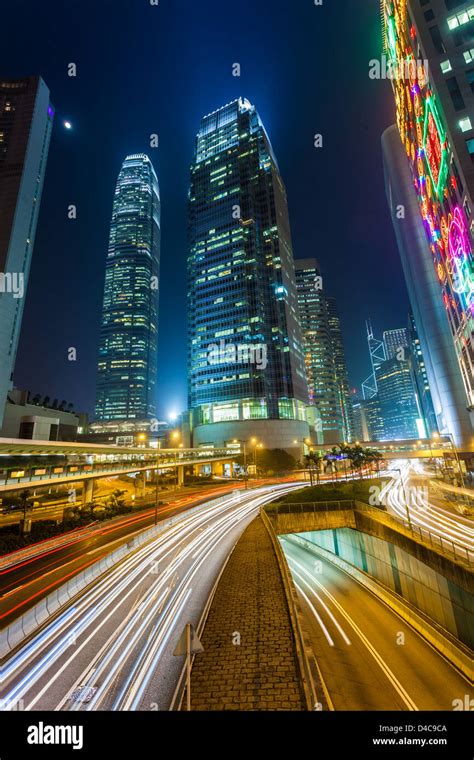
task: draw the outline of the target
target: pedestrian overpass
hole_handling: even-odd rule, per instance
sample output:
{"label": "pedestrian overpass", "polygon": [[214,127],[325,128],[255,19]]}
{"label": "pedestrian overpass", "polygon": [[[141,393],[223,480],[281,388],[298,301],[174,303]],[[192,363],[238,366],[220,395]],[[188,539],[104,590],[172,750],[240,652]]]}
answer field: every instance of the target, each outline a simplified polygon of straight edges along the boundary
{"label": "pedestrian overpass", "polygon": [[[85,487],[88,482],[99,478],[124,475],[152,470],[164,470],[177,469],[179,483],[183,483],[185,466],[195,467],[197,472],[203,465],[210,465],[214,474],[223,474],[223,465],[233,463],[241,453],[240,443],[232,444],[219,448],[206,447],[198,448],[170,448],[126,446],[118,446],[107,444],[28,440],[24,439],[0,439],[0,494],[25,488],[36,488],[84,481]],[[362,442],[363,447],[379,450],[383,460],[448,458],[458,456],[449,438],[442,438],[435,440],[414,440],[374,442]],[[335,445],[314,444],[311,449],[330,455]]]}
{"label": "pedestrian overpass", "polygon": [[178,484],[183,482],[185,466],[193,466],[197,469],[210,464],[214,473],[223,474],[223,465],[232,463],[240,453],[239,444],[222,448],[172,448],[132,447],[87,443],[23,440],[25,439],[0,439],[0,494],[25,488],[36,488],[84,481],[85,491],[89,481],[91,485],[95,479],[148,471],[178,469]]}

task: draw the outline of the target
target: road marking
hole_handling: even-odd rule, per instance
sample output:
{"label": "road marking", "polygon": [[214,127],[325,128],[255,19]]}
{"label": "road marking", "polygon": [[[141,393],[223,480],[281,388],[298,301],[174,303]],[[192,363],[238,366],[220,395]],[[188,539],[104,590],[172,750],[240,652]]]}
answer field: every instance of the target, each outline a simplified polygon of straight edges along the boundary
{"label": "road marking", "polygon": [[334,646],[334,642],[329,633],[329,632],[324,624],[317,611],[308,597],[298,584],[296,583],[296,587],[300,594],[301,594],[312,611],[320,626],[330,646]]}
{"label": "road marking", "polygon": [[393,686],[407,706],[410,711],[418,711],[418,708],[395,675],[381,656],[352,618],[343,608],[331,593],[307,570],[299,563],[295,559],[293,561],[321,590],[332,602],[341,614],[352,627]]}
{"label": "road marking", "polygon": [[336,627],[339,631],[342,637],[347,645],[352,645],[350,640],[341,626],[329,608],[324,601],[314,590],[311,586],[300,574],[295,571],[293,571],[296,576],[310,589],[310,591],[320,603],[323,608],[324,608]]}

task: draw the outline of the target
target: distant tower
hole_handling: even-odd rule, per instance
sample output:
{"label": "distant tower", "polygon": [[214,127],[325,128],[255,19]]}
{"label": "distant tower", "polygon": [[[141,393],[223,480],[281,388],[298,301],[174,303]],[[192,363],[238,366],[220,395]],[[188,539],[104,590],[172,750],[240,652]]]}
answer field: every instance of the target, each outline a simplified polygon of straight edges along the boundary
{"label": "distant tower", "polygon": [[396,358],[402,359],[404,351],[409,348],[407,329],[405,328],[398,328],[383,332],[383,340],[387,359]]}
{"label": "distant tower", "polygon": [[377,378],[376,376],[377,370],[386,359],[385,347],[383,342],[375,338],[370,320],[366,321],[367,334],[367,338],[372,370],[371,374],[362,384],[362,390],[364,399],[368,400],[377,395]]}
{"label": "distant tower", "polygon": [[340,395],[334,347],[327,302],[322,286],[321,273],[317,259],[300,259],[295,261],[295,271],[299,309],[308,382],[310,404],[318,409],[320,416],[324,443],[338,443],[345,439],[343,412]]}
{"label": "distant tower", "polygon": [[117,180],[112,214],[105,280],[99,354],[96,411],[96,419],[101,421],[124,420],[148,420],[156,417],[157,338],[158,330],[158,292],[160,257],[160,197],[157,177],[150,159],[144,153],[125,157]]}
{"label": "distant tower", "polygon": [[341,322],[336,300],[334,297],[327,296],[326,299],[328,318],[336,372],[339,400],[343,418],[343,429],[344,441],[351,442],[354,438],[354,426],[352,400],[349,383],[346,359],[341,326]]}

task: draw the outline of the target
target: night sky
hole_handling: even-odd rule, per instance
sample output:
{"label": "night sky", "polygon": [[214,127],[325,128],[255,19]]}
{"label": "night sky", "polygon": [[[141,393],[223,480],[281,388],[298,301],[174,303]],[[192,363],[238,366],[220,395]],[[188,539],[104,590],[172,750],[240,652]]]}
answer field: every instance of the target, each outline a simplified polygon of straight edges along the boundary
{"label": "night sky", "polygon": [[[2,43],[0,51],[0,74],[5,76],[42,75],[49,88],[56,113],[15,374],[16,386],[74,402],[76,410],[93,412],[100,317],[109,227],[116,177],[126,154],[146,151],[153,161],[161,185],[162,219],[158,400],[160,416],[186,408],[186,209],[189,168],[200,117],[242,95],[257,106],[271,139],[287,190],[295,258],[317,256],[323,268],[325,290],[339,300],[351,385],[359,385],[370,371],[365,336],[365,319],[370,316],[376,332],[405,325],[408,300],[384,193],[380,140],[382,131],[394,121],[394,105],[389,82],[369,80],[369,60],[381,56],[380,0],[325,0],[321,8],[309,0],[161,0],[157,8],[145,0],[17,0],[2,9]],[[77,204],[78,220],[67,220],[67,205]],[[314,133],[324,135],[324,149],[313,148]],[[150,150],[149,134],[159,133],[159,148]],[[77,63],[77,78],[67,77],[67,64]],[[69,363],[66,350],[74,345],[78,361]],[[241,78],[232,77],[232,63],[241,63]],[[74,128],[67,132],[61,124],[69,118]]]}

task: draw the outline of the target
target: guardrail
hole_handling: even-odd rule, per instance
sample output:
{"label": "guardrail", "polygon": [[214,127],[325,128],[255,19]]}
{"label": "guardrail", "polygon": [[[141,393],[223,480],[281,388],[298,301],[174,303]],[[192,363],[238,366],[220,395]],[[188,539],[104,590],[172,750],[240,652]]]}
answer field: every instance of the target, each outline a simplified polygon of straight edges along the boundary
{"label": "guardrail", "polygon": [[[39,487],[55,481],[64,481],[69,482],[117,473],[161,469],[172,469],[180,466],[205,464],[235,458],[240,455],[238,451],[225,449],[211,450],[185,450],[173,456],[166,454],[146,455],[142,458],[136,459],[130,459],[125,456],[122,460],[110,462],[78,463],[66,463],[58,465],[34,466],[13,467],[5,468],[0,473],[0,489],[15,486],[19,488],[33,483]],[[40,470],[39,475],[35,470]]]}
{"label": "guardrail", "polygon": [[303,618],[299,603],[297,594],[286,558],[266,512],[266,508],[264,505],[260,510],[260,516],[272,542],[280,570],[288,605],[291,623],[295,640],[296,652],[307,709],[311,711],[317,710],[321,702],[316,686],[318,680],[321,684],[326,708],[331,710],[332,704],[316,663],[312,649],[303,632],[302,622]]}
{"label": "guardrail", "polygon": [[57,588],[0,631],[0,658],[4,657],[19,646],[25,638],[30,636],[60,610],[74,600],[83,590],[100,576],[111,570],[131,553],[178,523],[201,509],[211,501],[215,507],[236,495],[231,493],[198,505],[162,521],[148,529],[137,531],[127,539],[124,539],[124,543],[112,552],[70,578],[67,582]]}
{"label": "guardrail", "polygon": [[358,510],[373,514],[373,510],[378,510],[388,523],[392,521],[401,526],[424,544],[429,544],[435,549],[439,549],[443,554],[451,555],[457,560],[462,560],[470,565],[474,564],[474,551],[433,531],[408,521],[399,516],[388,512],[384,506],[379,507],[367,505],[362,502],[350,500],[339,500],[341,501],[305,502],[298,503],[290,502],[280,502],[274,503],[267,509],[268,515],[313,513],[325,511]]}

